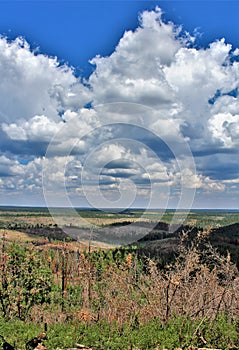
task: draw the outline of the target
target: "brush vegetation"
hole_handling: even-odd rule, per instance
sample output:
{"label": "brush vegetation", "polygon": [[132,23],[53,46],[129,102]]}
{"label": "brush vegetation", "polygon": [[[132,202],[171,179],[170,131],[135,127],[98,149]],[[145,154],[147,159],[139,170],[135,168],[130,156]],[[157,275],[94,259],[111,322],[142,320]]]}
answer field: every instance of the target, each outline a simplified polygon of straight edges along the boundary
{"label": "brush vegetation", "polygon": [[[132,245],[110,248],[88,245],[73,241],[49,239],[25,233],[22,240],[18,239],[21,231],[14,235],[11,231],[2,230],[0,250],[0,334],[18,349],[24,349],[27,341],[47,327],[47,339],[44,343],[48,349],[71,348],[78,342],[96,349],[165,349],[188,348],[188,346],[227,349],[239,349],[239,277],[237,255],[233,253],[237,246],[238,227],[233,225],[228,228],[220,228],[220,232],[213,229],[196,229],[189,226],[183,227],[172,235],[160,233],[155,237],[155,232]],[[160,253],[165,245],[164,254]]]}

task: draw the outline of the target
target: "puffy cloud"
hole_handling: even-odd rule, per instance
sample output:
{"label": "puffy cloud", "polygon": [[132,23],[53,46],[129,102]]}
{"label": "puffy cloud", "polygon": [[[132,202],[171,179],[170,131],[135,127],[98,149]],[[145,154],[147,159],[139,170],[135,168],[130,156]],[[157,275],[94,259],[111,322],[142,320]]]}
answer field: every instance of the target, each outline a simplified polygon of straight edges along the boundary
{"label": "puffy cloud", "polygon": [[203,189],[205,190],[222,191],[225,189],[225,185],[219,181],[212,180],[210,177],[201,175],[202,174],[196,174],[191,171],[192,170],[185,168],[187,169],[183,169],[180,173],[176,173],[175,176],[176,177],[175,182],[177,182],[177,179],[183,182],[183,185],[187,187],[185,188]]}
{"label": "puffy cloud", "polygon": [[1,77],[0,86],[0,132],[1,136],[0,145],[0,150],[5,151],[9,151],[16,154],[42,155],[46,152],[47,144],[62,125],[63,122],[61,116],[69,110],[73,113],[82,107],[91,100],[91,94],[89,89],[81,83],[80,79],[75,77],[73,68],[66,65],[60,65],[56,58],[52,58],[42,54],[39,54],[31,50],[29,45],[24,39],[18,38],[14,41],[8,41],[5,37],[0,37],[0,73]]}
{"label": "puffy cloud", "polygon": [[161,10],[156,8],[156,11],[144,12],[141,17],[141,26],[134,31],[125,32],[114,53],[109,57],[96,57],[90,62],[96,66],[95,72],[89,77],[89,82],[93,90],[95,103],[120,102],[130,102],[141,103],[153,107],[165,104],[169,104],[173,101],[174,95],[164,76],[163,67],[170,65],[174,58],[174,56],[180,46],[180,42],[175,39],[176,35],[174,24],[165,24],[161,19]]}
{"label": "puffy cloud", "polygon": [[233,115],[230,113],[219,113],[212,116],[209,121],[209,129],[212,133],[212,137],[216,139],[221,141],[222,145],[222,147],[229,148],[233,148],[239,145],[239,115]]}
{"label": "puffy cloud", "polygon": [[210,99],[216,95],[220,91],[219,95],[216,102],[220,104],[221,95],[228,93],[232,90],[237,88],[238,82],[238,74],[239,72],[237,63],[231,64],[229,62],[231,46],[227,44],[222,40],[210,45],[208,49],[181,48],[175,56],[175,60],[170,67],[165,67],[165,74],[170,85],[175,90],[178,101],[181,103],[181,110],[178,114],[178,118],[182,119],[181,128],[182,132],[188,139],[193,151],[198,151],[206,148],[210,149],[216,141],[219,146],[221,139],[216,140],[210,128],[208,128],[208,121],[213,118],[215,106],[209,103]]}
{"label": "puffy cloud", "polygon": [[47,117],[43,115],[39,116],[35,116],[28,121],[24,120],[20,120],[16,123],[7,124],[5,123],[2,124],[2,129],[8,136],[12,140],[19,140],[24,141],[28,140],[33,141],[45,141],[50,142],[59,129],[63,124],[63,122],[55,123],[57,122],[52,121]]}
{"label": "puffy cloud", "polygon": [[[210,47],[206,49],[200,49],[181,47],[176,54],[174,62],[168,67],[164,67],[165,76],[171,87],[175,90],[177,98],[184,105],[184,118],[194,118],[199,116],[208,115],[207,111],[209,98],[213,96],[218,89],[231,89],[233,83],[232,79],[228,79],[228,68],[223,65],[228,57],[231,46],[225,44],[224,40],[221,40],[210,45]],[[196,115],[192,117],[189,113],[193,111],[194,110]],[[236,77],[232,76],[233,80],[236,81]],[[189,112],[185,116],[185,111]]]}
{"label": "puffy cloud", "polygon": [[0,177],[10,177],[23,174],[23,172],[17,161],[13,159],[8,158],[4,155],[0,156]]}
{"label": "puffy cloud", "polygon": [[35,54],[24,39],[18,38],[14,41],[8,42],[6,38],[0,37],[0,73],[1,77],[0,90],[1,119],[8,123],[17,119],[28,119],[36,115],[40,115],[44,114],[56,120],[58,119],[58,111],[66,109],[69,105],[74,108],[79,108],[90,100],[89,89],[83,86],[75,76],[72,68],[65,65],[59,65],[57,59],[40,54]]}

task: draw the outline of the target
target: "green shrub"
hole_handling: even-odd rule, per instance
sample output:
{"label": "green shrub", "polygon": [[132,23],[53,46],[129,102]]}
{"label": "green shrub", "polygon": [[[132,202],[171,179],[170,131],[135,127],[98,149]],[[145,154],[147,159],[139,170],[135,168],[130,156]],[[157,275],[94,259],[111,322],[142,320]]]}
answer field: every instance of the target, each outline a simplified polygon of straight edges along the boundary
{"label": "green shrub", "polygon": [[52,287],[52,277],[51,272],[42,260],[39,254],[33,250],[12,243],[2,254],[1,259],[2,264],[0,274],[0,311],[5,319],[10,319],[16,317],[22,320],[26,319],[31,309],[35,305],[42,305],[50,302],[50,294]]}

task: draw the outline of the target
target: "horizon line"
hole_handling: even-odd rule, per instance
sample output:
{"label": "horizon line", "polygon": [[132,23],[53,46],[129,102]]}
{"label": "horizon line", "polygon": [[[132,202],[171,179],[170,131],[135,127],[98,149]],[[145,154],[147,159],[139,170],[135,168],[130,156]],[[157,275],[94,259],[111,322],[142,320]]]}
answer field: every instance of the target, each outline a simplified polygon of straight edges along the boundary
{"label": "horizon line", "polygon": [[218,208],[214,208],[210,207],[210,208],[205,207],[195,208],[196,207],[188,208],[177,208],[173,207],[169,208],[159,208],[153,207],[155,208],[138,207],[120,208],[122,207],[104,208],[98,208],[87,206],[88,207],[82,206],[74,206],[76,207],[71,206],[65,207],[66,206],[61,206],[53,207],[41,205],[37,206],[38,205],[27,205],[29,204],[24,205],[18,204],[20,205],[6,205],[0,204],[0,208],[19,208],[46,209],[50,210],[61,209],[65,209],[70,210],[68,209],[85,210],[107,211],[118,211],[119,213],[123,211],[137,210],[154,211],[152,210],[165,211],[171,210],[178,211],[187,211],[196,210],[217,211],[239,211],[239,208],[221,208],[223,207]]}

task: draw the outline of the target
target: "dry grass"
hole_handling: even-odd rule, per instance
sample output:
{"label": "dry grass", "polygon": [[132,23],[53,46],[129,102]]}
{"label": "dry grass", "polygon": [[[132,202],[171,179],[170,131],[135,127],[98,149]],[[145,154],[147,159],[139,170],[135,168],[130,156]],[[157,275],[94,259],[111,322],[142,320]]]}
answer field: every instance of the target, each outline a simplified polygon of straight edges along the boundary
{"label": "dry grass", "polygon": [[[109,225],[114,223],[118,223],[126,221],[131,222],[135,222],[139,219],[131,217],[129,218],[122,217],[124,218],[117,218],[109,216],[100,218],[94,217],[85,218],[80,216],[80,215],[76,217],[72,216],[58,216],[54,219],[53,217],[49,216],[31,216],[23,215],[16,213],[18,215],[10,215],[12,216],[0,214],[0,221],[4,222],[7,225],[16,225],[14,224],[21,225],[44,225],[48,226],[53,225],[56,223],[60,226],[81,226],[83,227],[92,224],[99,226]],[[144,221],[151,221],[148,219],[144,219]]]}
{"label": "dry grass", "polygon": [[8,216],[10,215],[4,216],[1,212],[0,219],[0,220],[6,224],[7,225],[13,225],[15,224],[20,225],[18,224],[27,225],[37,225],[35,224],[44,225],[52,225],[55,223],[51,216],[27,216],[26,214],[22,215],[21,215],[18,213]]}
{"label": "dry grass", "polygon": [[2,229],[0,229],[0,238],[6,237],[5,238],[5,239],[7,242],[26,243],[35,242],[43,239],[41,238],[43,237],[37,237],[39,236],[32,235],[18,231],[14,230]]}
{"label": "dry grass", "polygon": [[90,245],[92,251],[100,249],[106,250],[114,248],[109,244],[101,242],[87,241],[88,240],[76,242],[60,242],[62,241],[54,242],[50,242],[47,238],[22,232],[16,230],[0,229],[0,240],[4,239],[6,243],[16,243],[20,244],[25,243],[35,243],[37,248],[41,250],[58,249],[60,250],[65,249],[71,252],[83,251],[88,250]]}

